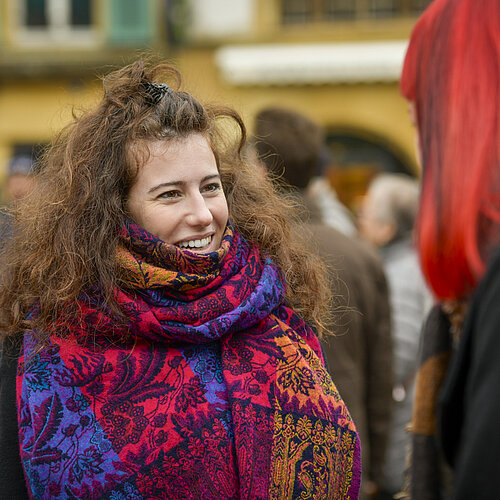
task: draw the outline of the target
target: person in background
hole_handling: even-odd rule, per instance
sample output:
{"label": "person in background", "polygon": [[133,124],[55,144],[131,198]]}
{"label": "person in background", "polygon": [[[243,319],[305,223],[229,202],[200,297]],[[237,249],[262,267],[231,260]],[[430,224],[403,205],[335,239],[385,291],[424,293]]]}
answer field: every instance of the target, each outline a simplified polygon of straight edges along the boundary
{"label": "person in background", "polygon": [[78,116],[57,136],[36,177],[33,191],[18,208],[13,235],[0,269],[0,338],[6,347],[0,360],[0,498],[199,499],[357,498],[360,485],[360,445],[355,426],[325,367],[317,335],[323,334],[329,298],[323,265],[292,227],[289,206],[240,154],[246,141],[245,127],[237,112],[224,106],[206,106],[179,88],[181,78],[175,67],[138,61],[105,76],[103,96],[94,108]]}
{"label": "person in background", "polygon": [[265,108],[258,113],[255,120],[254,143],[258,158],[286,197],[293,199],[303,210],[300,229],[316,242],[320,255],[328,266],[332,292],[337,300],[329,327],[335,336],[324,337],[322,344],[328,367],[356,425],[361,438],[363,457],[363,491],[360,498],[366,498],[376,491],[382,479],[382,466],[388,435],[392,402],[392,366],[390,322],[390,315],[386,279],[379,259],[365,243],[349,237],[324,223],[314,199],[308,193],[307,189],[318,168],[318,163],[323,142],[323,133],[318,125],[305,116],[294,111],[280,108]]}
{"label": "person in background", "polygon": [[414,246],[413,229],[419,201],[419,182],[404,174],[378,174],[371,183],[362,203],[359,224],[360,235],[377,248],[382,258],[388,282],[391,308],[394,366],[393,408],[390,434],[384,467],[384,474],[381,491],[376,499],[390,499],[402,489],[410,438],[407,428],[411,420],[414,395],[414,385],[422,324],[430,308],[432,300],[421,272],[416,250]]}
{"label": "person in background", "polygon": [[440,460],[443,455],[452,470],[449,498],[456,500],[489,500],[499,498],[500,454],[500,400],[499,396],[500,366],[500,151],[500,3],[496,0],[434,0],[423,13],[414,28],[406,55],[400,83],[403,96],[408,100],[417,135],[422,165],[422,188],[417,224],[417,243],[423,274],[439,303],[430,313],[423,332],[423,344],[412,425],[414,436],[410,493],[412,499],[439,499],[447,493],[441,475]]}
{"label": "person in background", "polygon": [[0,212],[0,246],[2,246],[9,240],[12,235],[12,216],[9,212],[9,208],[14,208],[23,199],[27,196],[33,187],[33,183],[34,163],[31,157],[27,155],[15,155],[8,160],[7,169],[7,176],[5,186],[6,201],[8,206]]}
{"label": "person in background", "polygon": [[33,186],[33,175],[35,168],[34,162],[30,156],[26,155],[16,155],[9,160],[7,168],[6,193],[8,201],[15,202],[25,197],[29,193]]}
{"label": "person in background", "polygon": [[310,181],[307,188],[307,196],[315,200],[315,202],[320,212],[322,220],[328,225],[349,236],[353,237],[357,235],[357,230],[353,214],[339,199],[335,190],[328,179],[325,174],[325,170],[331,163],[331,152],[327,144],[323,144],[319,158],[318,174],[313,177]]}

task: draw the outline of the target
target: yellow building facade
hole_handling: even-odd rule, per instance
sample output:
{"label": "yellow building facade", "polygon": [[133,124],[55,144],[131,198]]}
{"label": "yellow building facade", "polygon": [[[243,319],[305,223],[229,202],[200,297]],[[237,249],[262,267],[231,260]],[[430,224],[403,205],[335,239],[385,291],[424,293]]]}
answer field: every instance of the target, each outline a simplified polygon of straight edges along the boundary
{"label": "yellow building facade", "polygon": [[398,90],[398,78],[406,42],[419,12],[429,1],[409,0],[172,0],[0,0],[0,175],[5,175],[6,161],[11,155],[28,150],[31,145],[47,143],[71,118],[72,111],[90,106],[97,98],[102,87],[98,76],[137,57],[144,50],[172,61],[183,73],[186,87],[202,100],[230,104],[240,112],[251,130],[253,116],[264,106],[283,106],[305,113],[324,127],[332,150],[333,171],[358,171],[357,182],[368,172],[383,170],[404,171],[415,174],[414,134],[408,118],[407,107]]}

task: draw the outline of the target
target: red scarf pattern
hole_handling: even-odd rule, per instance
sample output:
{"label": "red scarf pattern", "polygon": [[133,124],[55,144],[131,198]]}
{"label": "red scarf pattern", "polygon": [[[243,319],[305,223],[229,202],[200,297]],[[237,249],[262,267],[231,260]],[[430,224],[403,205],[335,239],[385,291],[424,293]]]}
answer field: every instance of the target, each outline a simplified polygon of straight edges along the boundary
{"label": "red scarf pattern", "polygon": [[190,499],[358,499],[360,479],[360,445],[356,430],[347,410],[323,364],[318,340],[308,325],[284,304],[284,285],[277,267],[254,246],[228,228],[219,251],[203,256],[168,245],[130,222],[123,228],[123,245],[117,255],[126,277],[126,285],[116,295],[129,323],[126,328],[118,328],[106,310],[88,297],[80,299],[78,322],[61,319],[48,347],[38,353],[32,337],[26,334],[18,372],[18,406],[21,455],[31,498]]}

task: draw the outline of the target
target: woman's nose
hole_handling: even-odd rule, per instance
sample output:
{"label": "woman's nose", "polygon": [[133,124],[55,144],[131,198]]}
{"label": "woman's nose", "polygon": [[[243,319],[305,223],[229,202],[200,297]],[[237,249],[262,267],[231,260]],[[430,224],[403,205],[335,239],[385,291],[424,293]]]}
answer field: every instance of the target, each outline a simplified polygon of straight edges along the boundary
{"label": "woman's nose", "polygon": [[201,194],[194,197],[191,201],[187,218],[187,222],[193,226],[199,226],[203,227],[207,226],[212,222],[213,218],[212,212],[210,210],[204,197]]}

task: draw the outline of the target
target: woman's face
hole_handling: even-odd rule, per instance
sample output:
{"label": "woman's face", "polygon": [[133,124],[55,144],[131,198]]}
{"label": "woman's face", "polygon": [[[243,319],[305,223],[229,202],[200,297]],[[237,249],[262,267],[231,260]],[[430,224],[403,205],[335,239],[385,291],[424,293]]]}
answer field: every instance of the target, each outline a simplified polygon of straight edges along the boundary
{"label": "woman's face", "polygon": [[151,154],[146,164],[140,167],[136,179],[129,192],[127,207],[130,217],[138,224],[164,241],[197,253],[208,253],[219,249],[228,218],[228,208],[214,155],[206,138],[202,135],[195,133],[186,138],[168,142],[154,141],[147,144]]}

